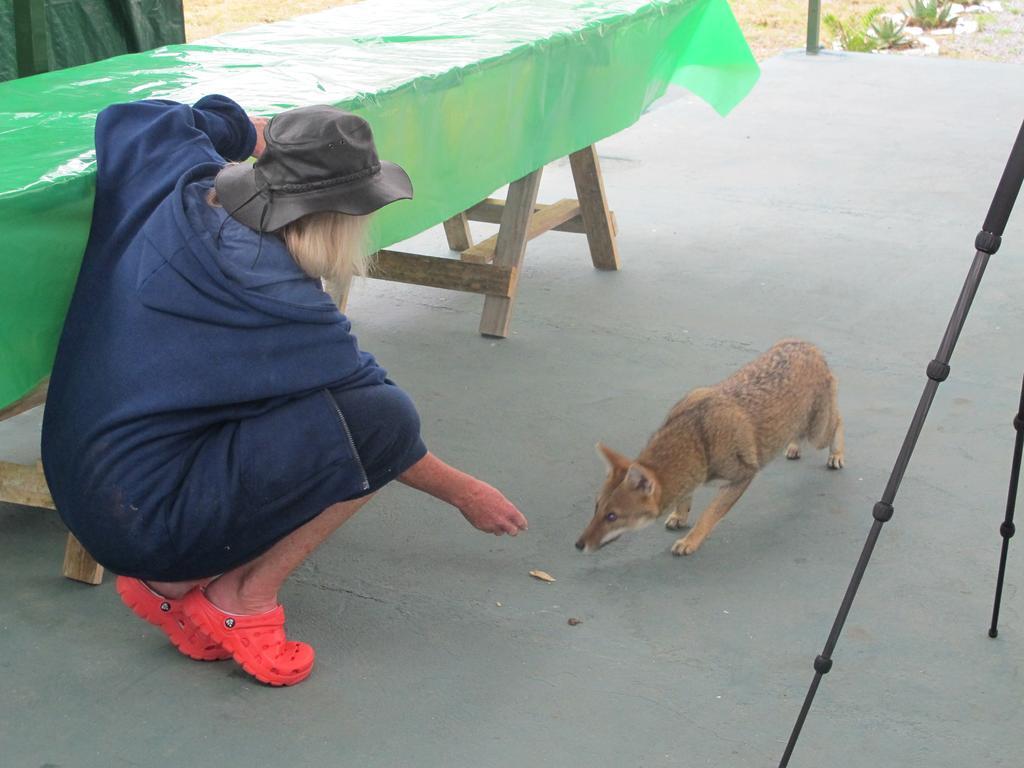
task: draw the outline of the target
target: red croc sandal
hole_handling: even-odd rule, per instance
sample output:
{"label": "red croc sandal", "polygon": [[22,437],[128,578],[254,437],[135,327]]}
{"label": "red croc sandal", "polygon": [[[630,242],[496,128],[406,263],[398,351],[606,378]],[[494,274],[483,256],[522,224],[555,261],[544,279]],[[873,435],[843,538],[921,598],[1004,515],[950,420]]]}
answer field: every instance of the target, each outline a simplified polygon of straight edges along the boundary
{"label": "red croc sandal", "polygon": [[173,600],[163,597],[152,590],[141,580],[118,575],[116,579],[116,589],[122,600],[137,616],[162,630],[166,634],[173,645],[183,654],[193,659],[203,661],[213,661],[231,658],[232,654],[206,636],[182,611],[182,600]]}
{"label": "red croc sandal", "polygon": [[235,615],[224,612],[211,603],[201,589],[192,589],[181,602],[186,616],[208,636],[231,653],[235,661],[260,682],[274,686],[294,685],[304,680],[311,673],[315,658],[315,650],[306,643],[286,640],[284,608],[279,605],[271,611],[255,615]]}

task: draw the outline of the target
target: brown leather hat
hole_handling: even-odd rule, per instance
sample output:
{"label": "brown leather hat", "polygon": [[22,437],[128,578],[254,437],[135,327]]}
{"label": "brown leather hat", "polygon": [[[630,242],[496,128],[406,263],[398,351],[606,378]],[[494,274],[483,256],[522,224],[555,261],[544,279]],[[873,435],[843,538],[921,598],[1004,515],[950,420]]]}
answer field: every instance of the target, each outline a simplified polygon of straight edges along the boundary
{"label": "brown leather hat", "polygon": [[255,163],[228,165],[217,174],[215,185],[219,201],[232,217],[256,231],[274,231],[307,214],[325,211],[334,211],[354,215],[368,214],[394,201],[412,198],[413,192],[409,177],[401,167],[378,158],[370,126],[363,118],[330,106],[319,105],[290,110],[279,114],[270,120],[265,129],[266,150]]}

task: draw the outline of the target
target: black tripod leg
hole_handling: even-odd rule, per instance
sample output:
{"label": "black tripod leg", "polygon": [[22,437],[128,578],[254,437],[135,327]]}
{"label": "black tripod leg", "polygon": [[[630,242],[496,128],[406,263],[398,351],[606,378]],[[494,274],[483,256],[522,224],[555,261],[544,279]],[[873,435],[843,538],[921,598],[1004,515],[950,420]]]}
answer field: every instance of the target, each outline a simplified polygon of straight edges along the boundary
{"label": "black tripod leg", "polygon": [[1024,124],[1022,124],[982,228],[975,240],[976,254],[935,358],[927,367],[928,381],[923,392],[881,500],[873,508],[874,520],[823,651],[814,660],[815,673],[780,763],[780,768],[787,767],[822,677],[831,670],[833,653],[883,525],[890,520],[894,512],[893,503],[939,384],[947,378],[950,370],[948,364],[990,257],[998,250],[1004,229],[1024,179]]}
{"label": "black tripod leg", "polygon": [[989,633],[989,637],[996,638],[998,634],[997,628],[1008,550],[1009,541],[1015,532],[1015,526],[1013,521],[1017,494],[1022,455],[1024,451],[1024,383],[1022,383],[1021,397],[1017,414],[1014,419],[1013,423],[1016,433],[1015,445],[1011,469],[1010,481],[1004,522],[1000,525],[1000,533],[1002,537],[1002,543],[992,617]]}

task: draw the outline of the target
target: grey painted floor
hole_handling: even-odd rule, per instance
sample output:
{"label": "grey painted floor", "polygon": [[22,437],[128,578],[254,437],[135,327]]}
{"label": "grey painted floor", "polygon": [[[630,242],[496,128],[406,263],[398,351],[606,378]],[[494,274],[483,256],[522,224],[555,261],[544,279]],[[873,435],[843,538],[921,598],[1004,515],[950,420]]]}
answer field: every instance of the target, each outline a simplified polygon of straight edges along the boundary
{"label": "grey painted floor", "polygon": [[[0,761],[5,766],[474,766],[771,766],[777,761],[867,529],[971,256],[973,240],[1024,112],[1024,67],[976,63],[830,55],[811,60],[795,54],[768,61],[756,92],[726,121],[685,95],[600,146],[610,195],[619,218],[624,269],[616,275],[592,271],[582,237],[554,233],[531,245],[511,339],[499,343],[476,336],[479,298],[378,283],[357,286],[350,309],[364,346],[374,351],[419,402],[427,441],[438,454],[500,486],[531,518],[528,536],[503,541],[475,533],[455,512],[399,486],[388,490],[309,560],[283,592],[293,635],[316,645],[319,665],[308,682],[287,691],[259,687],[229,664],[190,663],[120,605],[110,583],[91,589],[57,577],[64,534],[54,514],[0,506],[0,551],[5,587],[0,596]],[[793,766],[1019,766],[1024,742],[1020,724],[1024,687],[1024,541],[1014,542],[999,640],[986,636],[1023,354],[1011,352],[1024,327],[1024,211],[1019,212],[994,259],[897,501],[793,762]],[[803,336],[822,345],[837,372],[848,435],[848,469],[829,473],[822,453],[768,467],[699,553],[688,560],[670,557],[671,533],[655,527],[588,557],[571,547],[590,513],[601,474],[594,441],[635,453],[670,405],[689,388],[719,379],[780,337]],[[0,431],[4,456],[32,458],[39,416],[30,414]],[[549,171],[541,195],[554,200],[571,192],[565,164]],[[419,238],[419,248],[444,249],[436,231]],[[526,576],[535,567],[558,577],[550,586]]]}

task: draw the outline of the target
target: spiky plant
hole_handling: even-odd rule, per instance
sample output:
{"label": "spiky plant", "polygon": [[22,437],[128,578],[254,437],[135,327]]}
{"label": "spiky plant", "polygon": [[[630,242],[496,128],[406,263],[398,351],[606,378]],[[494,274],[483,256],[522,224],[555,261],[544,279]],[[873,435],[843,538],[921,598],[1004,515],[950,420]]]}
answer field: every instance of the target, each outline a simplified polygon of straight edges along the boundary
{"label": "spiky plant", "polygon": [[882,50],[903,47],[909,44],[910,40],[904,33],[906,22],[897,23],[890,17],[880,17],[872,21],[870,31],[878,44],[878,48]]}
{"label": "spiky plant", "polygon": [[875,6],[862,16],[855,15],[842,20],[831,14],[826,15],[823,19],[824,24],[832,36],[839,41],[841,47],[845,50],[853,52],[871,52],[879,48],[878,41],[867,32],[877,16],[884,12],[884,6]]}
{"label": "spiky plant", "polygon": [[955,22],[950,19],[952,0],[909,0],[905,10],[910,25],[920,27],[926,30],[950,26]]}

